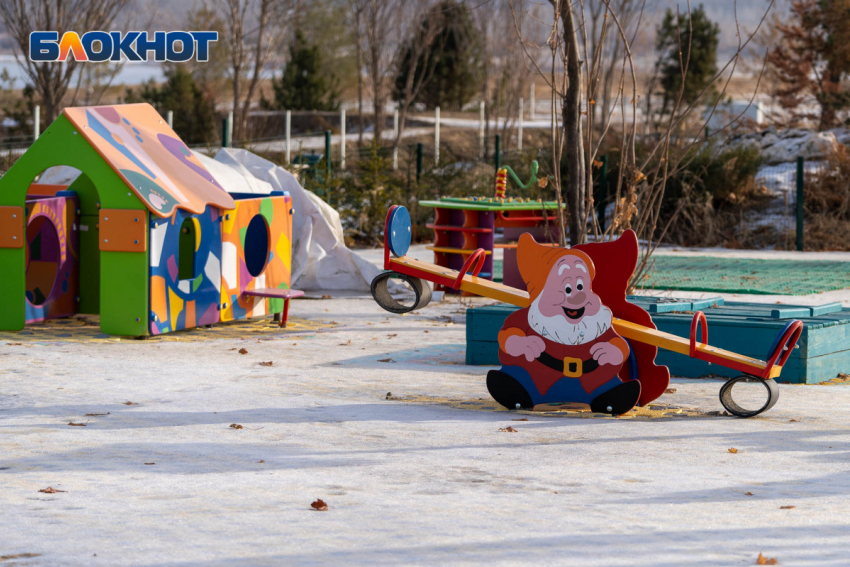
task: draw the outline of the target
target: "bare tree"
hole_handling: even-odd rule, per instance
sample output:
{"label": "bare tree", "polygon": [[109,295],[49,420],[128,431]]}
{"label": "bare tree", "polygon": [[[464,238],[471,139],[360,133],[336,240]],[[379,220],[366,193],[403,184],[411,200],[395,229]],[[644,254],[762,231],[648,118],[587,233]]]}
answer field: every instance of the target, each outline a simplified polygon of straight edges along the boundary
{"label": "bare tree", "polygon": [[410,2],[404,8],[410,12],[404,19],[410,22],[422,22],[422,26],[410,26],[407,40],[399,45],[393,64],[394,75],[398,75],[398,71],[404,64],[406,72],[403,84],[396,85],[399,111],[399,131],[393,143],[396,148],[400,145],[410,107],[430,81],[433,76],[437,61],[445,46],[445,36],[442,32],[451,24],[451,19],[455,16],[454,11],[466,9],[460,6],[450,11],[433,10],[429,2]]}
{"label": "bare tree", "polygon": [[362,48],[365,55],[365,65],[372,94],[374,109],[374,127],[375,139],[380,141],[385,124],[385,107],[390,95],[390,82],[398,44],[404,33],[403,25],[408,11],[404,9],[407,0],[351,0],[362,16]]}
{"label": "bare tree", "polygon": [[[496,0],[487,4],[485,9],[477,9],[475,20],[482,43],[482,60],[478,68],[479,75],[478,80],[481,87],[481,98],[485,103],[485,139],[489,139],[491,117],[497,125],[497,132],[501,134],[507,148],[510,142],[508,134],[518,118],[519,110],[519,99],[523,97],[534,73],[525,60],[526,55],[521,45],[516,41],[511,17],[512,1]],[[516,24],[526,34],[534,33],[523,28],[523,22],[526,18],[537,19],[539,8],[534,4],[530,4],[527,9],[523,6],[515,12]]]}
{"label": "bare tree", "polygon": [[[590,53],[593,61],[597,60],[597,76],[591,78],[591,86],[596,94],[592,107],[594,124],[599,128],[603,125],[605,114],[610,111],[614,89],[614,81],[618,76],[625,44],[608,22],[610,18],[608,4],[605,0],[587,0],[587,31],[591,45]],[[611,0],[611,11],[616,13],[629,39],[628,44],[634,47],[647,5],[647,0]]]}
{"label": "bare tree", "polygon": [[284,22],[291,3],[287,0],[216,0],[216,4],[225,22],[227,32],[224,37],[230,57],[230,79],[232,91],[233,135],[236,140],[244,139],[247,134],[248,113],[257,93],[257,88],[267,65],[275,54],[281,43],[285,29]]}
{"label": "bare tree", "polygon": [[350,26],[354,36],[355,45],[357,76],[358,116],[358,142],[361,146],[363,142],[364,121],[363,116],[363,29],[362,25],[363,13],[363,8],[362,3],[355,0],[349,0],[350,9],[352,17],[350,21]]}
{"label": "bare tree", "polygon": [[0,16],[14,43],[16,60],[26,73],[28,80],[32,83],[44,106],[44,117],[47,124],[52,123],[61,111],[64,98],[74,75],[78,68],[78,62],[70,55],[64,65],[52,62],[32,62],[28,56],[30,32],[42,30],[58,31],[60,39],[67,30],[82,33],[91,30],[108,30],[121,10],[128,4],[128,0],[3,0],[0,3]]}
{"label": "bare tree", "polygon": [[[692,162],[696,153],[692,150],[706,143],[709,137],[706,127],[714,117],[718,104],[725,96],[740,59],[774,4],[772,0],[754,31],[745,36],[735,18],[739,41],[736,51],[691,102],[685,101],[683,94],[688,75],[688,56],[681,56],[681,85],[670,112],[664,116],[653,137],[645,137],[640,159],[637,154],[638,106],[640,97],[632,47],[633,34],[625,28],[613,6],[616,0],[604,0],[606,17],[598,29],[599,37],[594,41],[590,39],[583,0],[569,6],[566,0],[549,0],[553,10],[551,19],[545,23],[551,31],[548,47],[552,56],[552,68],[544,70],[537,65],[534,50],[542,47],[527,40],[517,25],[517,33],[532,65],[552,89],[553,103],[552,149],[554,165],[565,154],[568,177],[562,184],[555,173],[553,180],[564,195],[568,209],[571,244],[582,243],[586,238],[588,224],[598,239],[613,238],[627,228],[633,228],[642,242],[643,254],[632,278],[632,286],[651,268],[650,258],[682,207],[662,218],[664,192],[669,179],[682,173]],[[611,130],[614,114],[619,114],[620,149],[613,222],[602,232],[593,211],[592,176],[584,167],[595,162],[602,142]],[[616,89],[610,107],[603,110],[598,127],[594,128],[594,112],[581,111],[594,107],[605,46],[605,35],[614,33],[621,44],[621,57],[617,65]],[[726,123],[712,129],[710,137],[725,136],[743,117],[748,107]],[[709,97],[708,92],[720,85],[720,97]],[[556,99],[561,108],[561,125],[557,124]],[[690,54],[690,46],[680,45],[679,53]],[[750,104],[759,90],[757,81]],[[690,22],[689,13],[678,21]],[[594,54],[590,45],[600,46]]]}

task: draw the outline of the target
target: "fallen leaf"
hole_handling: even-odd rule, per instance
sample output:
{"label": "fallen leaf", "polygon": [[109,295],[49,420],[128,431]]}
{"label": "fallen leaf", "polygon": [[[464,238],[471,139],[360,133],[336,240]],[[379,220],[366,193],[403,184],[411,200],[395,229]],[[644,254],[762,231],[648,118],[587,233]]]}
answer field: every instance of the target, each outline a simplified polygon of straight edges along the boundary
{"label": "fallen leaf", "polygon": [[424,333],[429,333],[429,331],[428,330],[424,330]]}
{"label": "fallen leaf", "polygon": [[260,461],[257,462],[259,463],[265,463],[265,462],[264,460],[260,460]]}
{"label": "fallen leaf", "polygon": [[86,416],[103,416],[110,415],[110,412],[106,412],[108,413],[88,413],[84,415]]}
{"label": "fallen leaf", "polygon": [[317,500],[311,503],[311,507],[316,510],[319,511],[327,511],[328,509],[328,505],[321,499],[317,499]]}
{"label": "fallen leaf", "polygon": [[795,419],[790,419],[789,422],[799,422],[799,420]]}
{"label": "fallen leaf", "polygon": [[239,424],[234,423],[229,426],[229,427],[235,429],[243,429],[243,426]]}
{"label": "fallen leaf", "polygon": [[745,493],[745,495],[749,496],[753,496],[753,493],[748,491],[748,492]]}
{"label": "fallen leaf", "polygon": [[68,425],[71,426],[76,426],[85,427],[86,425],[85,423],[81,423],[69,422]]}
{"label": "fallen leaf", "polygon": [[240,348],[238,352],[240,353],[238,354],[244,354],[242,355],[248,354],[248,350],[244,348]]}
{"label": "fallen leaf", "polygon": [[273,366],[273,361],[263,361],[265,362],[260,362],[260,365],[263,366],[269,367]]}
{"label": "fallen leaf", "polygon": [[385,358],[387,359],[379,359],[378,362],[389,363],[395,363],[397,362],[390,358]]}
{"label": "fallen leaf", "polygon": [[528,419],[527,417],[523,417],[525,418],[514,419],[511,421],[528,421]]}
{"label": "fallen leaf", "polygon": [[779,565],[777,558],[768,558],[759,553],[756,562],[757,565]]}
{"label": "fallen leaf", "polygon": [[157,464],[154,462],[150,462],[148,463],[144,463],[144,465],[148,465],[148,466]]}
{"label": "fallen leaf", "polygon": [[794,509],[797,507],[793,505],[787,505],[785,506],[780,506],[780,509]]}
{"label": "fallen leaf", "polygon": [[675,388],[667,388],[664,393],[667,394],[673,394],[677,392],[677,389]]}
{"label": "fallen leaf", "polygon": [[350,339],[345,343],[342,343],[338,345],[340,346],[350,346],[351,344],[351,339]]}
{"label": "fallen leaf", "polygon": [[506,427],[508,428],[500,428],[499,431],[502,432],[518,432],[518,430],[517,430],[511,426]]}
{"label": "fallen leaf", "polygon": [[123,405],[131,406],[132,405],[138,405],[138,403],[130,402],[132,401],[126,401],[128,402],[124,402]]}
{"label": "fallen leaf", "polygon": [[41,489],[37,492],[51,494],[58,493],[62,493],[67,492],[67,491],[56,489],[50,486],[44,489]]}
{"label": "fallen leaf", "polygon": [[734,454],[738,453],[738,450],[735,448],[730,448],[729,447],[728,452]]}
{"label": "fallen leaf", "polygon": [[386,337],[388,338],[392,338],[397,336],[397,334],[391,334]]}
{"label": "fallen leaf", "polygon": [[6,343],[7,346],[20,346],[23,344],[21,343]]}
{"label": "fallen leaf", "polygon": [[323,294],[322,297],[322,299],[332,299],[332,296],[327,294]]}

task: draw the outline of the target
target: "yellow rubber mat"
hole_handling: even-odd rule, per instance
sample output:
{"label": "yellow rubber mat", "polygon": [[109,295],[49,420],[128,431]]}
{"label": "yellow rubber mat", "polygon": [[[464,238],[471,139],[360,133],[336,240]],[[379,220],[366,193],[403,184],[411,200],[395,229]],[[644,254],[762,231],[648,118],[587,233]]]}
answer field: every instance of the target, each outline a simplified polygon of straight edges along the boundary
{"label": "yellow rubber mat", "polygon": [[104,342],[141,341],[149,342],[168,341],[194,342],[224,339],[263,338],[273,339],[335,327],[336,322],[311,320],[294,317],[289,317],[287,328],[281,329],[270,316],[251,319],[219,323],[208,328],[204,327],[140,338],[104,335],[99,328],[99,316],[78,315],[70,318],[52,320],[29,326],[18,332],[0,332],[0,342],[20,343],[25,342]]}
{"label": "yellow rubber mat", "polygon": [[[724,415],[724,411],[715,411],[707,412],[692,408],[686,408],[665,404],[650,403],[647,407],[636,407],[626,414],[616,417],[606,414],[593,413],[589,411],[566,410],[556,411],[511,411],[511,415],[516,415],[514,419],[523,421],[529,416],[536,416],[587,419],[634,419],[643,420],[667,418],[704,418],[719,417]],[[440,405],[464,410],[498,412],[505,412],[509,411],[491,399],[484,399],[468,400],[453,398],[444,398],[425,396],[406,396],[398,397],[389,395],[386,400],[410,403]]]}

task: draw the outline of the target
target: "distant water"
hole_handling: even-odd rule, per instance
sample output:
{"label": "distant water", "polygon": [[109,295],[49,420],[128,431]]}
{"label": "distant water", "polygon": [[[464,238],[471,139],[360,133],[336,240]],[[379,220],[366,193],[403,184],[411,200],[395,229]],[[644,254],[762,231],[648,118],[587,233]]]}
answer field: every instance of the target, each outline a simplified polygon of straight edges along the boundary
{"label": "distant water", "polygon": [[[113,82],[114,85],[122,84],[129,85],[134,85],[143,83],[152,78],[156,81],[164,81],[164,74],[162,65],[155,62],[143,62],[141,63],[126,63],[118,74]],[[5,68],[11,76],[16,79],[14,87],[19,89],[24,87],[29,80],[24,70],[15,59],[13,55],[0,55],[0,72]],[[83,64],[100,65],[104,63],[85,63]],[[65,65],[62,63],[55,63],[58,65]]]}

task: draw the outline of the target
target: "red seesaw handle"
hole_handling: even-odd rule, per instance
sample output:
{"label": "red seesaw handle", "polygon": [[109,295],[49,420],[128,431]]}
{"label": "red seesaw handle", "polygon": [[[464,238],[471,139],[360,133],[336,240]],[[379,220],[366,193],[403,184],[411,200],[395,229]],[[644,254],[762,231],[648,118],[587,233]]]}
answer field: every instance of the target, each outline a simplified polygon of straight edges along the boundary
{"label": "red seesaw handle", "polygon": [[774,365],[784,366],[785,363],[790,355],[802,333],[803,329],[803,322],[798,320],[786,329],[769,359],[766,366],[762,378],[768,378]]}
{"label": "red seesaw handle", "polygon": [[691,326],[690,335],[690,358],[697,358],[697,345],[696,341],[697,333],[697,327],[698,323],[701,323],[702,337],[702,343],[707,345],[708,341],[707,321],[706,317],[702,311],[697,311],[694,315]]}
{"label": "red seesaw handle", "polygon": [[467,259],[463,265],[453,285],[452,284],[453,289],[459,289],[464,277],[475,261],[479,261],[472,273],[472,276],[477,277],[483,267],[486,256],[485,250],[482,248],[477,248]]}

